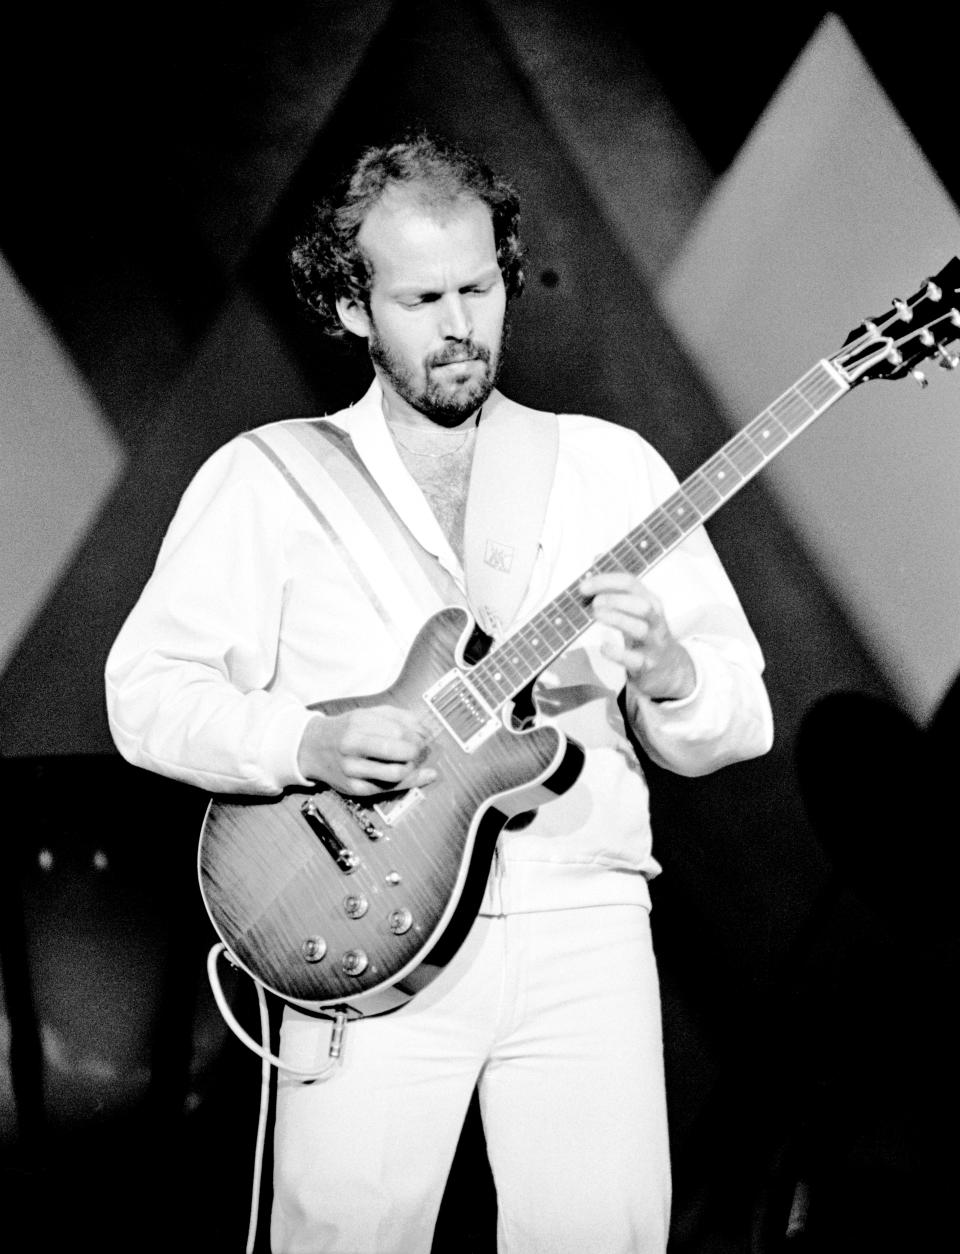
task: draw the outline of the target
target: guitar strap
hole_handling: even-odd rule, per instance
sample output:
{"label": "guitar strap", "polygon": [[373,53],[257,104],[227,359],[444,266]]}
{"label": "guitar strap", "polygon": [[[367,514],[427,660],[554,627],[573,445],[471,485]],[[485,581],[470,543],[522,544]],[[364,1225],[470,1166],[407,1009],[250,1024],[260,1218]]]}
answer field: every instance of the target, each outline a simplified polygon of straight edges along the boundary
{"label": "guitar strap", "polygon": [[[319,524],[387,627],[395,627],[407,610],[419,627],[429,606],[464,605],[465,599],[454,579],[410,531],[360,457],[349,434],[335,424],[322,420],[277,424],[244,434],[272,463]],[[516,614],[530,580],[555,471],[558,443],[557,416],[522,407],[495,392],[485,405],[477,436],[466,509],[464,569],[470,607],[482,629],[496,639],[503,636]],[[379,594],[363,571],[363,559],[372,543],[379,549],[378,571],[385,554],[395,587],[385,596]]]}
{"label": "guitar strap", "polygon": [[495,640],[503,637],[514,619],[529,584],[538,550],[549,496],[553,484],[559,440],[557,415],[522,407],[495,391],[483,408],[473,459],[465,520],[464,563],[470,606],[482,629]]}
{"label": "guitar strap", "polygon": [[[464,604],[464,598],[452,577],[415,539],[358,456],[349,434],[331,422],[320,421],[280,423],[243,434],[264,454],[313,516],[387,628],[394,632],[405,622],[408,629],[421,627],[426,615],[449,604]],[[377,589],[365,573],[365,565],[377,570]]]}

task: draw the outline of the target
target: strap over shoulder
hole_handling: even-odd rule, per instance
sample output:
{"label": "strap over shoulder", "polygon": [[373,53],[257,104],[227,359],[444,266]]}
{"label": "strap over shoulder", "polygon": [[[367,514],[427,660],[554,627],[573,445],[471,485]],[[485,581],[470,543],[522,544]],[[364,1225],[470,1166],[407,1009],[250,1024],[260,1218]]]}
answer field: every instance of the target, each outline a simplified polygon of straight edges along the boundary
{"label": "strap over shoulder", "polygon": [[467,505],[464,542],[466,583],[470,606],[482,629],[496,639],[504,637],[516,616],[533,571],[555,474],[559,440],[557,415],[524,407],[496,392],[485,405],[477,434]]}
{"label": "strap over shoulder", "polygon": [[329,538],[378,613],[389,626],[397,616],[397,609],[392,612],[365,572],[357,551],[361,537],[365,546],[375,545],[387,563],[395,582],[419,608],[420,617],[442,606],[463,603],[463,597],[452,578],[413,536],[359,456],[348,433],[335,424],[324,420],[277,423],[245,434],[272,463]]}

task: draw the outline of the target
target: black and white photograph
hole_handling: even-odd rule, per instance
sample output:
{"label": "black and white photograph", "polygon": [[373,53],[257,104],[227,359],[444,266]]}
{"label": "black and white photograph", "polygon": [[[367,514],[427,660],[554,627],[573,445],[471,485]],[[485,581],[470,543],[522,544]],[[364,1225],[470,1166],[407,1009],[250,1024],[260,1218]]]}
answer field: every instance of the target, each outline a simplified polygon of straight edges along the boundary
{"label": "black and white photograph", "polygon": [[4,21],[0,219],[0,775],[6,815],[0,890],[0,1250],[21,1254],[844,1254],[934,1254],[956,1244],[960,859],[948,782],[960,750],[960,159],[951,14],[859,5],[673,9],[603,0],[299,0],[255,8],[173,0],[163,6],[22,6]]}

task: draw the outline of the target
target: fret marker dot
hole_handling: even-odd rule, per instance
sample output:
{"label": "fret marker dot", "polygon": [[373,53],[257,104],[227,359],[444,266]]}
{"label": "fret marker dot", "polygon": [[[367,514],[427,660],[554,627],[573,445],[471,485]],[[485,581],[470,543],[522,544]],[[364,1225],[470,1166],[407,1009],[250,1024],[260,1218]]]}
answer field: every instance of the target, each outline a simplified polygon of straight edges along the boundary
{"label": "fret marker dot", "polygon": [[677,515],[680,516],[684,513],[684,510],[682,506],[677,508]]}
{"label": "fret marker dot", "polygon": [[646,540],[642,540],[639,548],[644,549],[648,546],[648,542]]}
{"label": "fret marker dot", "polygon": [[723,479],[725,478],[725,472],[721,470],[721,471],[718,472],[718,478],[722,480]]}
{"label": "fret marker dot", "polygon": [[499,671],[494,674],[494,682],[500,682],[502,678],[502,675]]}
{"label": "fret marker dot", "polygon": [[769,430],[764,430],[762,433],[764,439],[767,439],[769,436]]}

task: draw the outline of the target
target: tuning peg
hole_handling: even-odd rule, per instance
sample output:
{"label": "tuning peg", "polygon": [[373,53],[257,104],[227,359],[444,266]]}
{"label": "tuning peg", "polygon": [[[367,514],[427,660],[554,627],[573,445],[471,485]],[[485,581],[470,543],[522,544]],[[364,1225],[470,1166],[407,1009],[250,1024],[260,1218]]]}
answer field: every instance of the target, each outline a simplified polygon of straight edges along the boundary
{"label": "tuning peg", "polygon": [[892,346],[885,355],[886,360],[892,365],[899,366],[903,364],[903,355],[896,346]]}
{"label": "tuning peg", "polygon": [[951,323],[955,326],[960,327],[960,311],[955,307],[951,309],[950,318]]}
{"label": "tuning peg", "polygon": [[928,386],[928,380],[921,370],[918,367],[910,372],[912,377],[913,377],[922,389]]}
{"label": "tuning peg", "polygon": [[932,301],[939,301],[942,297],[942,290],[932,279],[928,279],[926,283],[925,296]]}
{"label": "tuning peg", "polygon": [[902,321],[907,322],[912,321],[913,313],[907,302],[901,299],[894,299],[893,305],[898,315]]}
{"label": "tuning peg", "polygon": [[960,366],[960,355],[948,353],[942,345],[939,345],[937,349],[938,363],[942,368],[953,370]]}

